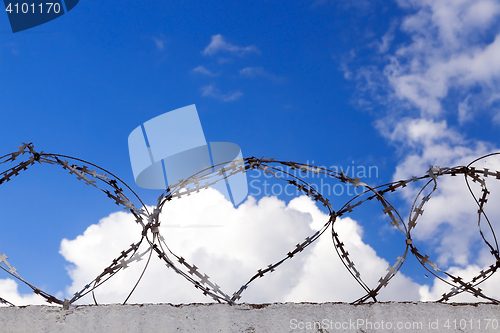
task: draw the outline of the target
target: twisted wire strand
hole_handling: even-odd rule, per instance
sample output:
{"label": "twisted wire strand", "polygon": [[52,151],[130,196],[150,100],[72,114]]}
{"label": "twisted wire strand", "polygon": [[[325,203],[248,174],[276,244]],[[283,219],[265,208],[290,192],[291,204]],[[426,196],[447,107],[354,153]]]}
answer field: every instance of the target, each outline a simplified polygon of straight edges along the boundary
{"label": "twisted wire strand", "polygon": [[[23,143],[17,151],[0,157],[0,164],[16,161],[19,157],[27,154],[29,158],[0,173],[0,184],[8,182],[37,163],[43,163],[60,166],[86,184],[100,190],[110,199],[134,216],[136,223],[142,227],[139,240],[123,251],[93,280],[76,292],[70,300],[61,300],[32,285],[22,278],[8,261],[6,254],[0,254],[0,268],[29,287],[48,302],[58,304],[65,308],[91,292],[96,305],[94,291],[122,270],[149,256],[138,280],[123,303],[127,302],[142,278],[154,253],[171,269],[185,279],[205,295],[220,303],[235,304],[252,282],[274,271],[284,262],[292,259],[316,241],[329,229],[335,250],[342,263],[366,294],[352,303],[359,304],[369,301],[377,301],[377,296],[401,268],[409,252],[430,273],[451,287],[450,291],[442,295],[438,302],[445,302],[457,295],[466,292],[494,303],[500,303],[497,299],[484,294],[479,285],[491,277],[500,267],[499,247],[493,226],[484,210],[489,194],[485,179],[490,176],[500,181],[500,171],[471,167],[474,163],[500,153],[489,154],[478,158],[466,166],[443,168],[431,166],[424,175],[373,187],[356,178],[325,168],[302,163],[252,157],[214,165],[170,186],[158,198],[156,207],[151,212],[133,190],[119,178],[107,170],[84,160],[65,155],[36,152],[32,143]],[[161,222],[159,216],[165,204],[174,199],[188,196],[210,187],[239,173],[245,173],[250,170],[261,170],[279,180],[287,183],[325,207],[328,212],[328,219],[320,229],[300,242],[281,259],[257,270],[253,276],[231,296],[225,292],[195,265],[173,252],[168,246],[160,232]],[[411,232],[415,229],[427,203],[438,188],[438,178],[447,175],[452,176],[463,175],[469,191],[478,207],[478,228],[482,239],[496,261],[486,269],[481,271],[468,282],[440,268],[426,254],[422,254],[413,243]],[[336,229],[337,218],[349,214],[363,204],[374,199],[381,205],[383,214],[389,217],[391,225],[405,236],[405,249],[387,269],[387,273],[379,278],[377,286],[371,288],[363,280],[361,275]],[[308,174],[323,175],[355,188],[363,187],[363,191],[344,204],[338,211],[334,210],[328,199],[310,184],[290,172],[282,170],[282,166]],[[427,181],[415,197],[406,223],[385,195],[422,180]],[[480,185],[482,194],[479,200],[470,186],[469,179]],[[143,206],[139,209],[130,201],[122,187],[131,193]],[[481,226],[485,220],[493,241],[487,239]],[[138,252],[144,241],[149,246],[144,252]],[[15,306],[10,302],[0,297],[0,304]]]}

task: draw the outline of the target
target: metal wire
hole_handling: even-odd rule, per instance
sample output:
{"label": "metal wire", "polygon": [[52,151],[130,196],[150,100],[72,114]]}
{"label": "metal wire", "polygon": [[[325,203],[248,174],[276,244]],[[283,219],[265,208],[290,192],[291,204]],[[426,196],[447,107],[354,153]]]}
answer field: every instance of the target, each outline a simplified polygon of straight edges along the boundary
{"label": "metal wire", "polygon": [[[59,304],[66,308],[88,293],[92,293],[96,304],[94,290],[103,284],[120,271],[149,254],[145,270],[153,252],[171,269],[183,277],[205,295],[218,302],[235,304],[253,281],[275,270],[284,262],[291,259],[304,250],[330,229],[334,248],[345,267],[367,294],[356,300],[352,304],[376,301],[381,289],[387,286],[389,282],[401,268],[409,252],[413,255],[427,271],[451,287],[450,291],[442,295],[438,302],[446,302],[456,295],[466,292],[494,303],[500,303],[497,299],[485,295],[479,285],[492,276],[500,267],[500,260],[498,244],[493,227],[484,209],[489,193],[484,179],[490,176],[500,181],[500,171],[491,171],[487,169],[477,169],[471,165],[480,160],[500,153],[490,154],[476,159],[467,166],[459,166],[450,168],[430,167],[424,175],[373,187],[355,178],[321,167],[300,163],[252,157],[219,164],[203,170],[188,178],[170,186],[161,194],[153,211],[149,212],[144,204],[131,188],[120,179],[105,169],[83,160],[68,156],[34,151],[33,145],[23,143],[17,151],[0,157],[0,164],[12,162],[27,154],[28,158],[11,168],[0,173],[0,184],[6,183],[37,163],[58,165],[88,185],[100,190],[108,197],[135,217],[135,222],[143,228],[138,241],[123,251],[93,280],[86,285],[69,300],[61,300],[45,292],[25,281],[8,261],[6,254],[0,254],[0,268],[16,279],[27,285],[48,302]],[[205,189],[238,173],[244,173],[249,170],[260,170],[295,187],[298,191],[310,197],[325,207],[329,217],[322,228],[300,242],[280,260],[260,269],[238,290],[229,296],[205,274],[201,273],[195,265],[171,251],[160,233],[160,223],[159,215],[165,205],[174,198],[181,198]],[[425,205],[438,188],[438,178],[444,176],[464,175],[466,184],[478,207],[478,226],[481,237],[492,253],[493,263],[486,269],[481,271],[469,281],[443,270],[425,254],[421,253],[414,244],[411,236]],[[345,245],[337,232],[335,223],[337,218],[349,214],[364,203],[375,199],[381,206],[383,213],[390,218],[392,226],[401,232],[405,238],[405,251],[398,256],[394,263],[387,268],[387,273],[378,280],[378,285],[374,288],[369,287],[363,280]],[[282,170],[283,167],[332,178],[346,185],[364,189],[362,193],[354,197],[342,206],[339,210],[335,212],[329,201],[312,186],[296,175]],[[422,180],[427,181],[417,195],[412,205],[407,224],[401,217],[399,213],[386,198],[385,195]],[[479,200],[470,187],[469,180],[480,185],[482,194]],[[143,205],[139,210],[125,194],[125,190],[121,186],[125,188]],[[492,242],[488,241],[481,227],[485,220],[493,238]],[[150,246],[144,252],[138,253],[139,248],[144,241]],[[0,303],[13,306],[8,300],[0,298]],[[124,303],[129,299],[132,290]]]}

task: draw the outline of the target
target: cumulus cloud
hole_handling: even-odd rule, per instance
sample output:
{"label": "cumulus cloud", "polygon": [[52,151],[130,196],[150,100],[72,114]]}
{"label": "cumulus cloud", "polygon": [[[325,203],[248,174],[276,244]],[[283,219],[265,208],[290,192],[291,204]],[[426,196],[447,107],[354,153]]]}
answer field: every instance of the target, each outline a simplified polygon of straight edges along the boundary
{"label": "cumulus cloud", "polygon": [[204,86],[201,88],[202,96],[207,97],[211,97],[221,101],[228,102],[237,100],[243,96],[243,93],[237,90],[226,93],[222,93],[219,88],[216,87],[215,84],[211,84]]}
{"label": "cumulus cloud", "polygon": [[18,283],[13,279],[7,278],[9,279],[0,279],[0,297],[17,306],[30,305],[36,305],[47,304],[44,298],[40,296],[33,293],[27,294],[23,294],[19,292],[18,287]]}
{"label": "cumulus cloud", "polygon": [[[315,247],[311,249],[304,267],[304,272],[298,284],[292,288],[286,296],[285,301],[296,302],[330,302],[335,301],[352,302],[366,294],[366,293],[346,269],[338,257],[333,246],[331,236],[328,231],[317,242]],[[384,259],[379,257],[370,245],[363,242],[362,238],[363,230],[362,226],[347,216],[335,222],[335,230],[339,235],[363,280],[369,287],[373,288],[378,285],[378,280],[386,274],[389,263]],[[419,300],[419,285],[403,274],[397,273],[395,277],[390,281],[387,287],[382,289],[377,299],[382,301],[387,300],[399,301],[408,300]],[[304,200],[301,206],[295,202],[290,202],[289,206],[304,212],[310,212],[313,218],[313,224],[315,228],[320,228],[323,221],[325,221],[326,215],[318,210],[311,200]]]}
{"label": "cumulus cloud", "polygon": [[202,54],[206,56],[212,56],[218,53],[225,52],[232,54],[239,55],[237,56],[242,56],[249,53],[260,53],[259,49],[253,45],[243,47],[241,46],[234,45],[226,41],[224,37],[220,34],[212,35],[210,44],[203,50]]}
{"label": "cumulus cloud", "polygon": [[[309,197],[303,196],[291,200],[288,205],[275,197],[265,197],[258,201],[251,197],[237,209],[216,190],[208,189],[197,194],[167,203],[160,217],[161,223],[160,231],[170,249],[189,263],[194,264],[227,294],[231,295],[260,269],[280,260],[300,242],[320,229],[328,220],[328,216],[320,210]],[[352,301],[366,294],[344,267],[333,246],[328,229],[315,243],[279,267],[273,272],[253,282],[243,294],[240,301],[252,303],[273,302],[303,302]],[[141,238],[141,230],[130,213],[122,212],[113,213],[87,228],[84,233],[72,240],[63,239],[60,252],[69,263],[68,271],[73,283],[65,292],[66,299],[90,282],[124,250]],[[144,276],[128,303],[183,303],[212,301],[180,276],[170,269],[154,253]],[[386,274],[388,266],[393,264],[378,256],[374,249],[363,241],[363,227],[348,216],[335,221],[335,228],[365,282],[371,287],[376,286],[379,279]],[[378,300],[436,300],[443,293],[449,291],[449,287],[436,280],[430,285],[419,285],[403,274],[398,273],[380,293]],[[140,261],[132,263],[96,290],[96,298],[99,303],[119,303],[124,301],[138,280],[148,261],[147,253]],[[15,304],[41,304],[44,300],[35,295],[19,295],[16,283],[10,279],[0,281],[0,295]],[[490,264],[491,256],[483,249],[475,265],[467,267],[452,267],[450,272],[468,278]],[[444,203],[437,200],[434,209],[430,206],[425,209],[428,217],[439,213]],[[416,238],[424,241],[435,225],[422,223],[422,234]],[[496,280],[490,280],[481,287],[490,296]],[[81,304],[94,303],[90,294],[79,300]],[[459,201],[444,204],[454,207],[460,207],[465,205]],[[138,249],[141,253],[147,250],[149,245],[145,243]],[[470,230],[466,227],[458,231],[467,234]],[[193,228],[192,225],[218,227]],[[457,211],[456,216],[449,217],[454,220],[461,212]]]}
{"label": "cumulus cloud", "polygon": [[[195,264],[201,273],[209,275],[211,281],[218,284],[225,293],[231,295],[260,269],[280,260],[299,243],[322,227],[329,217],[321,212],[310,198],[304,196],[293,199],[288,205],[274,197],[265,197],[258,201],[251,197],[236,209],[215,190],[210,189],[186,198],[169,202],[165,207],[160,217],[162,222],[160,229],[170,249],[191,264]],[[327,232],[315,243],[279,267],[273,272],[253,282],[243,294],[240,301],[253,303],[293,301],[353,301],[364,294],[364,290],[355,282],[338,258]],[[61,244],[61,254],[73,265],[68,269],[73,283],[68,289],[68,294],[74,293],[100,273],[122,250],[141,236],[129,213],[114,213],[88,228],[84,233],[73,240],[64,240]],[[129,302],[133,303],[154,302],[164,302],[179,303],[212,301],[180,276],[167,267],[154,255],[142,280]],[[389,264],[377,255],[373,249],[361,240],[362,227],[349,217],[336,221],[338,231],[341,235],[346,247],[355,259],[365,281],[373,286],[385,272]],[[142,261],[132,264],[112,278],[96,291],[97,302],[109,303],[123,302],[139,277],[148,257],[144,257]],[[394,299],[417,300],[420,286],[399,273],[382,293],[382,299]],[[219,228],[192,228],[186,227],[194,224],[223,225]],[[92,300],[89,294],[82,302],[91,304]]]}

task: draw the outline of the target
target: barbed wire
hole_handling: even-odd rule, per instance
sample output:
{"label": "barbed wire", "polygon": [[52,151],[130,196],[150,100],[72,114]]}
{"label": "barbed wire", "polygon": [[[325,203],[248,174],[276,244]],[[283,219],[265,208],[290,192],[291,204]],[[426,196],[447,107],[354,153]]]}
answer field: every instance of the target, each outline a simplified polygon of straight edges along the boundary
{"label": "barbed wire", "polygon": [[[325,168],[294,162],[252,157],[215,165],[175,184],[170,185],[158,198],[156,207],[150,212],[136,193],[119,178],[103,168],[81,159],[64,155],[36,152],[32,144],[23,143],[17,151],[0,157],[0,164],[13,162],[26,155],[27,159],[0,173],[0,185],[8,182],[37,163],[57,165],[87,184],[100,190],[110,199],[134,216],[136,222],[142,229],[139,240],[124,250],[93,280],[84,286],[69,299],[61,300],[27,282],[8,261],[6,255],[0,253],[0,268],[13,277],[30,287],[34,293],[43,297],[47,302],[61,305],[66,308],[90,292],[97,305],[94,291],[120,271],[148,256],[143,272],[126,299],[125,304],[139,283],[154,253],[171,269],[184,278],[205,295],[218,302],[235,304],[252,282],[275,270],[284,262],[292,259],[316,241],[330,228],[335,250],[345,267],[367,294],[356,300],[352,304],[360,304],[369,301],[377,301],[377,296],[401,268],[408,254],[412,254],[427,271],[451,287],[450,291],[442,295],[438,302],[445,302],[464,292],[494,303],[500,303],[497,299],[485,295],[479,285],[491,277],[500,267],[500,260],[498,244],[492,225],[484,209],[489,193],[485,179],[490,176],[500,181],[500,172],[470,166],[480,160],[500,153],[489,154],[472,161],[469,165],[446,168],[431,166],[424,175],[373,187],[356,178]],[[279,180],[284,181],[326,208],[329,217],[322,228],[300,242],[280,260],[260,269],[238,290],[230,296],[194,265],[171,250],[160,233],[160,214],[165,204],[175,198],[181,198],[196,193],[232,176],[251,170],[261,170]],[[481,237],[495,260],[493,264],[482,270],[468,282],[442,269],[426,254],[422,254],[413,243],[411,232],[416,228],[418,219],[424,212],[423,208],[437,189],[438,178],[446,175],[453,176],[464,175],[466,184],[478,207],[478,226]],[[361,275],[337,231],[335,223],[337,219],[352,212],[364,203],[375,199],[381,205],[382,211],[391,221],[391,225],[405,236],[405,251],[397,257],[394,263],[388,266],[386,274],[380,277],[376,288],[371,288],[362,280]],[[356,195],[336,211],[325,197],[314,187],[290,172],[284,171],[282,167],[332,178],[355,188],[363,188],[362,193]],[[411,207],[408,222],[404,222],[399,213],[384,196],[390,193],[422,180],[428,180],[418,193]],[[478,199],[471,188],[469,180],[480,185],[482,194]],[[485,220],[493,239],[488,241],[481,227]],[[128,191],[142,204],[138,209],[124,192]],[[15,305],[0,297],[0,304]],[[140,253],[139,248],[144,242],[148,248]]]}

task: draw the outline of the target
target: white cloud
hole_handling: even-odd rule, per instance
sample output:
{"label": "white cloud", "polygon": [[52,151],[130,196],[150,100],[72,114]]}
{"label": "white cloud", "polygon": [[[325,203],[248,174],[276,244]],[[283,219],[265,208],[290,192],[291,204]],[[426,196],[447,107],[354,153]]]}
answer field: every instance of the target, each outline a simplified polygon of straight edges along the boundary
{"label": "white cloud", "polygon": [[[231,295],[261,268],[280,260],[300,242],[321,228],[328,219],[327,215],[319,210],[310,198],[303,196],[292,200],[288,205],[274,197],[266,197],[257,202],[251,197],[236,209],[215,190],[209,189],[179,200],[174,200],[166,204],[160,218],[162,222],[160,230],[171,250],[191,264],[194,264],[226,293]],[[329,302],[342,301],[351,302],[366,294],[344,267],[333,246],[329,229],[315,243],[279,267],[273,272],[253,282],[243,294],[240,301],[252,303],[294,301]],[[100,220],[98,224],[89,226],[83,234],[72,240],[62,240],[60,252],[70,264],[68,272],[73,282],[66,292],[66,299],[91,281],[124,250],[140,239],[141,230],[130,213],[116,212]],[[170,269],[154,254],[144,276],[128,303],[161,302],[180,303],[212,301],[189,283]],[[363,228],[355,221],[347,217],[335,221],[335,228],[365,282],[371,287],[376,286],[379,278],[385,275],[389,263],[378,256],[371,246],[362,240]],[[422,286],[412,281],[410,277],[398,273],[380,293],[378,300],[435,300],[450,289],[441,282],[433,281],[434,285]],[[96,298],[99,303],[119,303],[124,301],[134,286],[147,262],[147,254],[141,261],[132,263],[96,290]],[[0,280],[0,295],[15,304],[40,304],[44,301],[35,295],[19,295],[15,282],[10,280]],[[478,260],[479,265],[460,268],[450,270],[465,278],[489,264],[491,257],[484,249]],[[423,234],[414,239],[425,240],[426,232],[435,227],[431,224],[422,223]],[[200,224],[225,226],[220,228],[197,228],[175,227]],[[490,290],[496,286],[493,280],[482,287],[486,294],[498,296]],[[433,208],[429,205],[424,216],[432,216],[442,210]],[[91,295],[87,295],[79,303],[93,303]],[[460,202],[447,202],[449,206],[456,207],[465,206]],[[141,246],[140,252],[148,248],[146,243]],[[436,200],[436,207],[444,204]]]}
{"label": "white cloud", "polygon": [[[464,266],[475,263],[476,257],[475,249],[483,244],[478,231],[477,220],[477,206],[470,194],[462,174],[458,177],[445,176],[438,178],[438,191],[433,194],[431,200],[424,206],[424,214],[419,218],[417,226],[412,234],[414,239],[431,247],[438,257],[434,259],[444,269],[451,265],[460,265]],[[459,133],[450,129],[445,121],[403,118],[398,121],[389,137],[392,142],[402,143],[406,149],[401,161],[397,165],[393,180],[407,179],[425,174],[430,165],[445,167],[460,166],[467,165],[476,158],[497,150],[492,144],[476,140],[467,140]],[[495,196],[500,199],[500,184],[489,176],[487,186],[491,193],[487,210],[491,214],[490,219],[494,216],[500,217],[500,209],[490,204]],[[406,201],[406,205],[411,206],[424,182],[420,182],[419,186],[411,186],[398,192]],[[500,170],[500,160],[496,157],[491,157],[474,165],[479,168],[483,167],[492,170]],[[493,225],[496,230],[500,230],[498,219],[492,218]]]}
{"label": "white cloud", "polygon": [[[419,291],[422,301],[436,300],[440,299],[444,293],[450,293],[450,286],[444,283],[435,277],[432,286],[423,285]],[[464,268],[452,267],[449,269],[449,273],[462,278],[464,282],[469,282],[483,269],[485,272],[488,268],[488,266],[481,267],[477,265],[471,265]],[[489,297],[500,299],[500,294],[498,287],[500,280],[500,275],[497,273],[476,287],[481,289],[482,293]],[[486,300],[481,298],[477,298],[473,295],[467,292],[464,292],[450,299],[454,302],[485,302]],[[444,279],[451,283],[452,281],[450,278]]]}
{"label": "white cloud", "polygon": [[[346,269],[340,260],[333,246],[330,229],[317,241],[315,247],[311,249],[304,267],[304,272],[298,284],[287,294],[285,301],[296,302],[352,302],[367,294]],[[386,275],[389,262],[377,256],[376,252],[367,244],[363,242],[361,236],[364,229],[351,218],[347,217],[335,221],[335,230],[339,235],[364,282],[371,288],[376,287],[380,278]],[[401,273],[397,273],[387,286],[381,290],[377,300],[392,300],[396,301],[409,300],[419,300],[419,285]],[[326,215],[322,213],[315,207],[313,202],[309,200],[306,205],[299,206],[294,202],[290,202],[290,206],[301,211],[311,212],[316,229],[321,227],[321,223],[326,219]]]}
{"label": "white cloud", "polygon": [[[394,180],[406,179],[414,175],[421,175],[432,165],[446,166],[465,165],[477,157],[498,150],[494,144],[474,139],[469,139],[457,130],[449,127],[445,117],[443,102],[451,90],[458,92],[457,115],[459,123],[463,125],[473,117],[478,108],[492,102],[498,94],[498,84],[500,77],[500,34],[487,43],[485,38],[478,38],[494,25],[500,13],[500,3],[493,1],[444,1],[410,0],[398,2],[403,6],[409,7],[417,11],[403,20],[402,29],[411,36],[412,42],[397,49],[394,54],[389,56],[390,62],[384,69],[389,91],[394,92],[392,97],[403,102],[408,102],[419,111],[418,117],[413,117],[397,112],[391,112],[377,122],[378,129],[392,142],[399,144],[403,158],[396,168]],[[426,212],[415,232],[416,239],[431,241],[437,246],[438,260],[443,265],[455,264],[466,265],[472,262],[471,248],[481,242],[477,230],[477,209],[464,184],[446,178],[439,181],[440,189],[426,206]],[[407,191],[404,195],[409,205],[414,200],[415,191]],[[474,93],[471,88],[482,86],[481,93]],[[498,169],[500,164],[491,158],[491,162]],[[467,245],[457,247],[457,243]]]}
{"label": "white cloud", "polygon": [[[424,207],[424,211],[412,233],[414,244],[424,254],[431,255],[430,260],[438,264],[439,268],[456,274],[465,279],[479,273],[479,268],[494,264],[494,258],[489,254],[489,262],[484,259],[483,252],[489,250],[480,235],[478,225],[478,207],[467,187],[463,175],[455,176],[443,176],[438,178],[438,188]],[[421,118],[417,119],[404,118],[399,120],[389,137],[391,141],[402,144],[405,150],[393,176],[394,180],[407,179],[425,174],[430,165],[443,167],[464,166],[481,156],[498,150],[493,144],[476,140],[466,140],[463,135],[449,128],[445,120],[438,121]],[[500,182],[493,177],[487,177],[486,186],[490,192],[485,209],[492,224],[493,230],[500,231],[500,206],[493,204],[500,199]],[[449,287],[436,279],[432,287],[422,286],[419,293],[422,300],[436,300],[444,293],[449,291]],[[404,214],[407,214],[425,180],[397,191],[405,200]],[[487,168],[491,170],[500,170],[500,158],[493,156],[473,164],[477,168]],[[496,275],[481,286],[487,296],[498,298],[500,294],[496,292],[494,281],[499,281]],[[481,222],[481,228],[490,244],[496,244],[483,215]],[[484,301],[486,300],[465,294],[452,301]],[[482,196],[481,188],[469,178],[470,185],[478,200]],[[415,203],[419,206],[422,195]],[[429,193],[429,188],[424,194]]]}
{"label": "white cloud", "polygon": [[253,45],[243,47],[234,45],[225,41],[225,39],[222,35],[218,34],[212,36],[210,44],[202,51],[203,55],[210,56],[214,55],[221,52],[226,52],[240,56],[250,53],[260,53],[259,49]]}
{"label": "white cloud", "polygon": [[461,134],[449,128],[445,120],[438,121],[430,119],[402,117],[393,119],[387,118],[383,118],[377,122],[377,126],[391,141],[404,143],[407,147],[416,148],[429,147],[434,145],[447,143],[453,146],[466,144],[466,141]]}
{"label": "white cloud", "polygon": [[[376,121],[377,129],[397,148],[400,159],[393,177],[395,181],[425,174],[430,165],[448,167],[467,164],[478,157],[499,150],[496,144],[469,137],[462,129],[482,112],[488,112],[494,120],[498,110],[486,111],[498,104],[500,76],[500,31],[500,2],[487,0],[398,0],[399,5],[412,12],[402,20],[400,28],[409,38],[407,43],[390,46],[395,50],[385,56],[387,62],[381,71],[375,66],[366,66],[357,70],[356,78],[365,84],[359,87],[361,92],[372,92],[375,100],[389,110]],[[484,262],[482,252],[487,249],[479,235],[477,206],[470,194],[462,176],[456,177],[445,176],[438,179],[438,189],[427,204],[412,235],[416,247],[432,256],[440,268],[468,277],[491,263]],[[495,230],[499,230],[500,209],[491,204],[500,199],[500,185],[489,176],[487,186],[491,193],[486,209]],[[449,287],[440,282],[431,287],[423,286],[418,293],[424,299],[438,299],[442,293],[449,291]],[[405,205],[410,206],[421,188],[411,185],[397,192],[405,199]],[[477,167],[486,167],[492,170],[500,170],[500,162],[497,157],[478,162]],[[379,51],[386,51],[392,36],[390,29],[379,43]],[[491,286],[485,294],[499,297],[492,287],[496,277],[484,284]],[[452,128],[449,119],[450,114],[457,119],[458,126]],[[477,196],[480,189],[474,183],[472,187]],[[482,223],[483,232],[488,229],[483,218]],[[353,77],[348,69],[344,69],[348,78]],[[360,100],[360,104],[365,104],[365,100]]]}
{"label": "white cloud", "polygon": [[[500,3],[496,1],[456,0],[439,1],[421,0],[400,0],[399,4],[416,10],[416,13],[406,17],[401,26],[402,30],[410,35],[412,42],[407,45],[400,46],[390,58],[390,64],[385,67],[384,74],[397,99],[408,101],[425,117],[435,117],[441,115],[443,110],[442,102],[452,89],[466,90],[478,86],[482,88],[482,100],[485,104],[490,95],[497,90],[497,85],[500,78],[500,59],[497,55],[500,51],[500,34],[489,43],[485,35],[497,24],[500,11]],[[475,107],[486,107],[478,103]]]}
{"label": "white cloud", "polygon": [[232,91],[227,93],[223,93],[214,85],[216,84],[209,84],[211,85],[206,85],[201,88],[202,96],[206,97],[210,97],[226,102],[234,101],[237,100],[243,96],[243,93],[237,90],[238,91]]}
{"label": "white cloud", "polygon": [[[236,209],[217,192],[209,189],[198,194],[167,203],[161,216],[162,225],[160,229],[170,249],[191,264],[195,265],[225,292],[230,295],[253,276],[259,268],[264,268],[286,256],[288,252],[326,223],[328,216],[321,212],[309,197],[300,197],[291,201],[288,205],[274,197],[266,197],[257,202],[251,197]],[[241,301],[250,303],[296,301],[352,301],[364,294],[363,290],[352,278],[338,258],[328,231],[317,242],[262,278],[255,280],[242,295]],[[89,228],[74,240],[64,240],[61,244],[61,252],[73,265],[69,272],[74,284],[68,289],[73,293],[93,279],[115,257],[141,235],[129,213],[114,213]],[[188,282],[168,268],[154,254],[143,279],[131,299],[130,303],[157,302],[184,303],[189,302],[211,302],[210,298],[204,296]],[[373,249],[361,240],[361,228],[353,219],[345,218],[336,222],[338,231],[366,281],[374,286],[389,264],[377,256]],[[105,303],[122,302],[137,280],[147,260],[143,260],[120,272],[96,291],[97,301]],[[420,286],[398,273],[387,289],[382,290],[382,299],[417,299]],[[184,225],[205,223],[223,225],[223,228],[176,228],[168,227],[178,224],[179,219],[183,219]],[[83,302],[93,302],[87,295]]]}
{"label": "white cloud", "polygon": [[408,16],[405,20],[403,26],[405,30],[426,38],[435,38],[442,42],[444,46],[454,49],[465,49],[467,45],[463,45],[467,38],[472,34],[477,34],[488,29],[491,25],[495,23],[496,17],[500,12],[500,2],[493,0],[445,0],[441,1],[423,0],[399,0],[398,3],[403,7],[411,8],[417,10],[416,14]]}
{"label": "white cloud", "polygon": [[204,74],[202,75],[211,76],[218,76],[216,75],[218,74],[214,73],[203,66],[201,65],[196,67],[192,70],[195,73]]}
{"label": "white cloud", "polygon": [[44,298],[40,296],[33,293],[29,294],[21,294],[18,290],[18,283],[13,279],[7,278],[9,279],[0,279],[0,296],[4,299],[17,306],[30,305],[34,305],[47,304]]}

